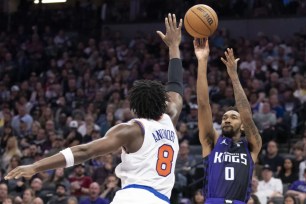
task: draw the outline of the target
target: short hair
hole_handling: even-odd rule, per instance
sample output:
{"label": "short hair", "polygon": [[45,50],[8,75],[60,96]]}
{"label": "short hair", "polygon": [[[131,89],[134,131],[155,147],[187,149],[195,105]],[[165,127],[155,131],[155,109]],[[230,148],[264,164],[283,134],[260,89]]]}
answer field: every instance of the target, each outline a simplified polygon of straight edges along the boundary
{"label": "short hair", "polygon": [[299,150],[303,151],[304,149],[304,145],[302,141],[299,141],[295,143],[293,147],[294,150]]}
{"label": "short hair", "polygon": [[225,108],[225,112],[231,111],[235,111],[239,113],[239,112],[236,106],[230,106]]}
{"label": "short hair", "polygon": [[137,117],[149,119],[158,120],[162,115],[162,114],[166,112],[167,105],[167,101],[169,101],[169,99],[164,86],[160,82],[148,80],[139,80],[134,83],[134,86],[130,89],[129,93],[128,98],[130,102],[130,108],[137,116]]}

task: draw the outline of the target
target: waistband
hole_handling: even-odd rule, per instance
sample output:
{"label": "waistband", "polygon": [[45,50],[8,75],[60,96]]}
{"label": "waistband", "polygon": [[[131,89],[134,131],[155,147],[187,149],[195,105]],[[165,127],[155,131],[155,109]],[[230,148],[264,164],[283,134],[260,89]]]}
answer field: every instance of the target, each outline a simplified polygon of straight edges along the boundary
{"label": "waistband", "polygon": [[241,201],[235,200],[226,199],[222,198],[207,198],[205,202],[205,204],[246,204],[246,203]]}
{"label": "waistband", "polygon": [[157,197],[161,199],[170,204],[170,199],[168,197],[154,189],[154,188],[148,186],[133,184],[129,185],[128,185],[123,188],[123,189],[134,188],[143,189],[148,191],[152,193]]}

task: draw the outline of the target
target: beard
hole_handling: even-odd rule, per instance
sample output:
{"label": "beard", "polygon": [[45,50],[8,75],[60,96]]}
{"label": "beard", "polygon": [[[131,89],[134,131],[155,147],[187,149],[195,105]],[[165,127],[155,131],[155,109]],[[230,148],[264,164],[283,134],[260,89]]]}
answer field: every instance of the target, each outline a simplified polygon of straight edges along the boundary
{"label": "beard", "polygon": [[60,192],[56,192],[56,195],[59,197],[64,197],[65,195],[65,191],[64,193]]}
{"label": "beard", "polygon": [[229,126],[225,126],[227,127],[222,127],[222,135],[229,138],[233,138],[235,135],[237,131],[234,131],[233,127]]}

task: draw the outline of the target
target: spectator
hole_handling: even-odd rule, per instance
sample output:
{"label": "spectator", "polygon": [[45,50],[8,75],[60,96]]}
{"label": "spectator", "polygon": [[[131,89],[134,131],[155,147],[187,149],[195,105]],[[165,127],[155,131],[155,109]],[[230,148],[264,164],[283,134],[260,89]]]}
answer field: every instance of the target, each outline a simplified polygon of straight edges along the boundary
{"label": "spectator", "polygon": [[38,178],[33,178],[30,182],[30,190],[33,191],[33,195],[34,193],[32,200],[34,197],[34,196],[41,197],[46,196],[43,193],[42,189],[43,185],[42,179],[41,179],[37,177]]}
{"label": "spectator", "polygon": [[281,180],[273,177],[273,172],[271,168],[268,164],[267,164],[263,166],[262,173],[263,180],[258,182],[258,197],[261,203],[265,203],[264,199],[276,197],[282,197],[283,195],[283,185]]}
{"label": "spectator", "polygon": [[198,189],[194,194],[192,201],[192,204],[201,204],[203,203],[205,199],[203,195],[202,189]]}
{"label": "spectator", "polygon": [[23,121],[26,125],[26,129],[27,131],[30,130],[31,126],[32,126],[33,120],[32,116],[28,114],[25,106],[19,106],[18,109],[18,115],[14,116],[12,120],[11,125],[15,133],[19,136],[20,134],[20,122]]}
{"label": "spectator", "polygon": [[299,204],[299,203],[295,197],[291,195],[286,195],[284,199],[284,204]]}
{"label": "spectator", "polygon": [[296,170],[295,169],[293,164],[293,160],[289,158],[285,158],[284,161],[282,168],[280,172],[279,177],[281,180],[283,184],[290,184],[294,182],[294,181],[298,179],[298,175]]}
{"label": "spectator", "polygon": [[77,198],[73,197],[69,197],[67,201],[67,204],[78,204],[78,202]]}
{"label": "spectator", "polygon": [[100,197],[99,198],[100,193],[101,193],[99,184],[96,182],[94,182],[90,184],[89,191],[89,197],[86,198],[79,203],[82,204],[107,204],[110,202],[106,200]]}
{"label": "spectator", "polygon": [[34,192],[31,188],[27,188],[23,193],[22,198],[21,198],[18,196],[16,197],[14,202],[17,203],[28,204],[32,204],[33,200],[35,196]]}
{"label": "spectator", "polygon": [[10,196],[8,197],[1,203],[6,204],[13,204],[14,202],[14,198]]}
{"label": "spectator", "polygon": [[7,166],[9,163],[9,162],[14,155],[21,157],[22,155],[22,154],[18,146],[18,142],[16,137],[9,137],[7,143],[6,148],[2,156],[1,161],[2,167],[8,168],[7,167]]}
{"label": "spectator", "polygon": [[98,158],[97,159],[100,164],[101,165],[97,167],[93,170],[92,177],[93,180],[99,183],[104,183],[104,182],[107,178],[109,176],[114,173],[114,168],[115,170],[113,163],[113,158],[112,154],[107,154],[109,155],[105,155]]}
{"label": "spectator", "polygon": [[45,182],[44,185],[43,189],[51,192],[55,192],[59,184],[64,185],[66,190],[68,191],[70,188],[70,183],[66,177],[65,177],[64,173],[64,169],[63,168],[59,168],[55,170],[54,170],[48,180],[48,181]]}
{"label": "spectator", "polygon": [[71,194],[79,199],[80,199],[83,197],[88,195],[89,193],[89,187],[92,182],[92,181],[91,177],[87,176],[85,176],[85,165],[83,164],[79,164],[74,166],[74,170],[73,177],[72,175],[69,179],[71,187]]}
{"label": "spectator", "polygon": [[8,197],[8,188],[7,184],[3,183],[1,183],[0,186],[0,202],[4,202]]}
{"label": "spectator", "polygon": [[180,148],[175,168],[176,174],[180,174],[184,176],[189,182],[188,183],[191,181],[191,178],[194,174],[194,168],[193,168],[196,163],[195,159],[192,154],[191,156],[189,153],[189,151],[190,151],[188,142],[183,142],[180,144]]}
{"label": "spectator", "polygon": [[296,143],[293,148],[294,161],[293,165],[294,169],[298,174],[299,171],[299,167],[301,162],[303,162],[304,158],[303,156],[304,152],[304,146],[302,141],[300,141]]}
{"label": "spectator", "polygon": [[271,111],[270,106],[271,105],[267,102],[264,102],[262,109],[262,112],[258,112],[253,115],[254,120],[261,134],[263,140],[263,144],[266,144],[275,137],[274,126],[276,123],[277,122],[275,113]]}
{"label": "spectator", "polygon": [[66,193],[67,189],[66,185],[62,184],[63,183],[59,183],[56,185],[55,192],[55,196],[51,197],[53,198],[46,204],[64,204],[68,203],[68,197]]}
{"label": "spectator", "polygon": [[298,180],[292,183],[292,185],[290,185],[288,190],[287,193],[288,195],[292,195],[298,197],[300,201],[300,203],[304,203],[304,202],[306,199],[306,169],[304,169],[304,175],[303,173],[304,178],[304,181],[302,181]]}
{"label": "spectator", "polygon": [[267,146],[267,150],[266,154],[261,160],[261,162],[263,165],[268,164],[272,170],[275,175],[279,175],[280,172],[282,168],[283,162],[283,158],[279,155],[278,151],[278,147],[276,142],[274,141],[270,141]]}
{"label": "spectator", "polygon": [[259,199],[255,194],[252,194],[250,197],[250,198],[247,203],[248,204],[260,204]]}
{"label": "spectator", "polygon": [[70,129],[68,133],[65,137],[65,146],[69,147],[77,145],[82,143],[82,136],[77,130],[78,126],[78,122],[74,120],[69,123],[69,125]]}
{"label": "spectator", "polygon": [[13,130],[11,126],[7,124],[5,125],[4,125],[3,129],[3,133],[0,140],[1,148],[1,153],[3,153],[7,145],[7,142],[10,136],[11,138],[13,135]]}
{"label": "spectator", "polygon": [[293,95],[300,100],[301,103],[305,103],[306,101],[306,79],[301,76],[297,77],[296,78],[297,89],[294,91]]}
{"label": "spectator", "polygon": [[85,118],[85,124],[81,125],[78,129],[78,132],[83,136],[81,137],[85,137],[87,135],[91,135],[92,131],[95,129],[100,129],[100,127],[94,123],[94,119],[92,115],[87,115]]}
{"label": "spectator", "polygon": [[102,187],[102,192],[100,196],[102,198],[106,199],[110,202],[112,201],[114,197],[116,192],[121,189],[118,187],[119,180],[114,174],[110,174],[106,179]]}

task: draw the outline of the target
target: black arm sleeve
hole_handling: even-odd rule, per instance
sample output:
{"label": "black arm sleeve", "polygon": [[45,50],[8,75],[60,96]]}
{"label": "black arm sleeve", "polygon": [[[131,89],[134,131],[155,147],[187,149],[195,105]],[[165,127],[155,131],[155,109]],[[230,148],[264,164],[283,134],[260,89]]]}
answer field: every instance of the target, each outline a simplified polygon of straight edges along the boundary
{"label": "black arm sleeve", "polygon": [[181,59],[177,58],[174,58],[170,60],[168,70],[168,81],[166,87],[166,91],[169,92],[174,92],[179,93],[182,97],[183,95],[183,70],[182,63]]}

